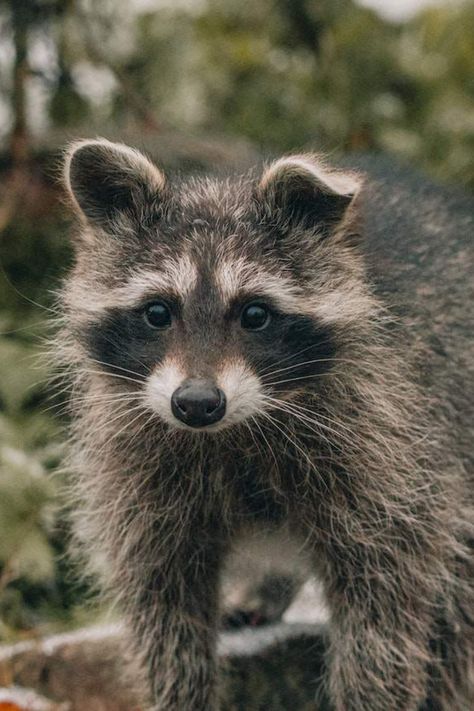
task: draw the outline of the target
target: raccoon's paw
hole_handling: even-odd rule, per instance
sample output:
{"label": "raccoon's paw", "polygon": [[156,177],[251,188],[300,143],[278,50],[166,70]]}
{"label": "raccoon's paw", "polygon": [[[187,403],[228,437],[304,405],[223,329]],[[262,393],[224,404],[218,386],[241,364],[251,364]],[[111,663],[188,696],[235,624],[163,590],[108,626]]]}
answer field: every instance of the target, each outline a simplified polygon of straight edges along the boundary
{"label": "raccoon's paw", "polygon": [[224,601],[221,623],[224,630],[236,629],[246,626],[255,627],[279,621],[297,593],[301,583],[289,576],[267,574],[257,586],[249,584],[236,587]]}

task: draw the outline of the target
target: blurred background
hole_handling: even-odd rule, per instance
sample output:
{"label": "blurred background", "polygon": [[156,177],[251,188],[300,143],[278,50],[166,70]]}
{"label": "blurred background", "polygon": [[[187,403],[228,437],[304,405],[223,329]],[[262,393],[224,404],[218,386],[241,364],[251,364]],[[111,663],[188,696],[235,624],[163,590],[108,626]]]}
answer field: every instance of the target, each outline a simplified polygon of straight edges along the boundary
{"label": "blurred background", "polygon": [[60,396],[48,382],[48,358],[41,359],[54,311],[54,293],[69,262],[68,221],[58,180],[61,150],[70,138],[103,136],[142,147],[168,169],[184,171],[229,168],[243,170],[258,156],[311,148],[333,156],[350,151],[384,151],[444,182],[474,189],[474,2],[421,0],[105,0],[0,0],[0,643],[82,624],[99,614],[87,602],[87,591],[64,554],[68,523],[60,509],[64,479],[62,434],[66,423]]}

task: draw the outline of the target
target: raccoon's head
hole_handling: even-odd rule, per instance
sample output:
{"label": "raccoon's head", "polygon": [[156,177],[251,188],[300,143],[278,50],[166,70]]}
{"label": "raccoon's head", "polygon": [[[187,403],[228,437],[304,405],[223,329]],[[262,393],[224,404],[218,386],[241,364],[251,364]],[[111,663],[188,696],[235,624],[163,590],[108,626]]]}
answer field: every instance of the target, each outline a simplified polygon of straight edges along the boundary
{"label": "raccoon's head", "polygon": [[330,370],[344,337],[370,306],[357,249],[352,203],[360,185],[355,175],[330,171],[313,155],[281,158],[256,175],[222,181],[205,178],[169,183],[161,171],[142,154],[127,147],[100,140],[75,143],[67,155],[65,181],[82,226],[76,240],[76,263],[65,290],[65,307],[71,331],[84,361],[105,386],[138,392],[143,406],[170,425],[196,431],[212,431],[275,410],[301,391],[316,393]]}

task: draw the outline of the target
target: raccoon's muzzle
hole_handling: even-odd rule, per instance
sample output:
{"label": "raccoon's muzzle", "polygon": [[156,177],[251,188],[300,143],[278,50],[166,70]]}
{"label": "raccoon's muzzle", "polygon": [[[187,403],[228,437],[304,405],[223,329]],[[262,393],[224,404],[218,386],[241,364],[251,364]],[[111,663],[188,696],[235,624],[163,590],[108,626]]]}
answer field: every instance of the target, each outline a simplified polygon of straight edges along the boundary
{"label": "raccoon's muzzle", "polygon": [[226,410],[226,398],[224,392],[209,381],[201,379],[188,379],[179,387],[174,392],[171,398],[171,408],[174,416],[183,423],[191,427],[205,427],[215,423],[222,419]]}

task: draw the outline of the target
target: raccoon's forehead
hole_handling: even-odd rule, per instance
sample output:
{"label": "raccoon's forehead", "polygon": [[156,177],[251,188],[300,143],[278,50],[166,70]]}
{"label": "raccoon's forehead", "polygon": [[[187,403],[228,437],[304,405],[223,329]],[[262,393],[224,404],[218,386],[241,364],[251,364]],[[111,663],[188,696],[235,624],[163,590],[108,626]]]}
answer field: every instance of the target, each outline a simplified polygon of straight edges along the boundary
{"label": "raccoon's forehead", "polygon": [[132,307],[156,296],[171,295],[184,302],[194,294],[213,296],[218,304],[225,306],[240,296],[258,296],[271,298],[276,304],[288,311],[302,311],[301,282],[288,268],[279,255],[265,248],[265,235],[256,222],[253,212],[247,183],[236,179],[222,180],[204,178],[186,181],[175,187],[175,206],[149,234],[142,246],[135,240],[119,254],[111,255],[114,265],[113,274],[100,270],[98,283],[94,285],[96,308],[121,307]]}
{"label": "raccoon's forehead", "polygon": [[190,246],[187,251],[157,259],[156,266],[149,264],[129,270],[127,278],[121,283],[113,285],[95,285],[83,299],[88,305],[85,309],[97,311],[108,308],[133,308],[153,298],[170,296],[184,303],[194,297],[204,295],[214,298],[216,305],[227,306],[240,298],[266,298],[285,311],[298,313],[305,312],[305,300],[301,284],[279,267],[277,262],[262,264],[231,249],[229,242],[213,246],[212,250],[194,249]]}
{"label": "raccoon's forehead", "polygon": [[191,221],[202,218],[208,218],[212,221],[219,220],[240,220],[245,218],[252,207],[251,190],[251,184],[248,178],[232,176],[226,179],[219,179],[208,177],[194,177],[173,186],[176,202],[180,205],[184,218]]}

